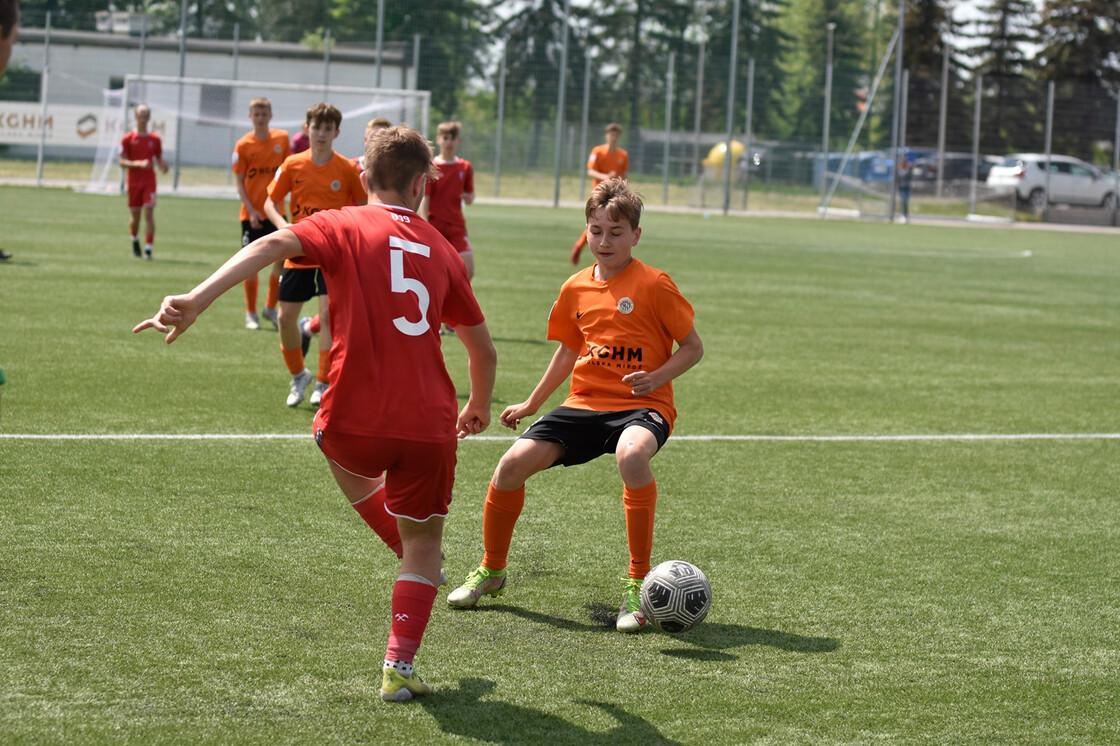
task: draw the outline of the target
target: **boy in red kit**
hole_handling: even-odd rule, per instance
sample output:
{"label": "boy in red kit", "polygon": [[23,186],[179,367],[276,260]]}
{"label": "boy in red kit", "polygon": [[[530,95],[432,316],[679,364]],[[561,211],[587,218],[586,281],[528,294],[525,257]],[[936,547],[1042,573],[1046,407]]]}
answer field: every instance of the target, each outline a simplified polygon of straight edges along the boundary
{"label": "boy in red kit", "polygon": [[460,142],[461,125],[457,122],[443,122],[438,127],[437,143],[441,154],[434,162],[439,171],[439,178],[428,182],[426,196],[419,213],[439,230],[458,252],[467,270],[468,277],[473,278],[474,270],[473,253],[468,238],[462,204],[472,205],[474,197],[473,169],[470,162],[455,155]]}
{"label": "boy in red kit", "polygon": [[[417,131],[401,125],[374,134],[366,148],[370,204],[319,212],[292,226],[261,238],[244,248],[188,294],[164,298],[157,315],[135,326],[134,333],[150,328],[166,333],[168,344],[185,332],[214,300],[241,281],[281,258],[318,266],[330,281],[337,352],[332,358],[332,381],[314,421],[314,435],[342,492],[385,543],[396,550],[402,561],[392,594],[391,627],[382,670],[381,699],[401,702],[433,691],[411,668],[434,605],[440,573],[442,529],[451,499],[457,440],[488,427],[497,353],[461,262],[441,234],[415,215],[432,169],[429,145]],[[443,321],[455,324],[469,357],[470,391],[466,404],[456,416],[456,391],[444,365],[438,328]]]}
{"label": "boy in red kit", "polygon": [[[606,127],[604,143],[593,148],[588,160],[587,173],[593,180],[593,189],[603,181],[610,178],[625,178],[629,165],[628,153],[617,145],[622,132],[622,126],[616,123],[612,123]],[[582,250],[588,243],[587,231],[585,229],[572,247],[571,260],[573,264],[578,264]]]}
{"label": "boy in red kit", "polygon": [[[271,102],[266,98],[255,98],[250,102],[249,117],[253,124],[253,131],[246,134],[237,141],[232,158],[232,167],[236,180],[236,187],[240,197],[241,247],[265,235],[277,229],[263,212],[269,186],[277,170],[291,152],[287,130],[269,128],[272,115]],[[262,315],[278,329],[277,302],[282,264],[277,264],[270,273],[267,297]],[[254,277],[245,281],[246,327],[254,330],[260,328],[257,306],[260,278]]]}
{"label": "boy in red kit", "polygon": [[507,557],[515,525],[524,505],[526,480],[534,474],[556,465],[573,466],[613,453],[623,482],[623,503],[630,560],[616,629],[622,632],[638,632],[648,621],[638,608],[642,579],[649,573],[657,488],[649,462],[668,439],[676,417],[671,381],[695,365],[703,355],[703,344],[693,324],[693,309],[667,274],[638,261],[631,253],[640,238],[641,200],[622,179],[614,178],[597,185],[585,207],[590,248],[598,263],[573,275],[563,285],[548,319],[548,338],[560,343],[539,383],[526,401],[505,408],[500,423],[515,430],[523,418],[531,416],[570,375],[572,388],[564,404],[537,420],[507,451],[498,464],[488,489],[483,518],[484,557],[481,566],[447,597],[450,605],[463,608],[475,606],[482,595],[496,596],[505,594]]}
{"label": "boy in red kit", "polygon": [[[289,227],[283,212],[283,203],[290,193],[291,223],[296,224],[316,212],[366,203],[366,196],[359,174],[348,159],[333,150],[333,142],[338,137],[342,114],[337,108],[327,103],[319,103],[307,110],[305,127],[311,140],[311,149],[287,158],[276,172],[274,179],[268,188],[268,198],[264,203],[265,214],[277,228]],[[304,303],[317,296],[319,314],[325,321],[318,343],[319,360],[316,384],[309,403],[317,406],[329,385],[329,355],[331,347],[326,283],[320,270],[313,266],[299,266],[288,260],[284,265],[280,280],[278,322],[282,355],[292,378],[286,404],[290,407],[298,406],[304,399],[304,390],[313,377],[305,365],[305,349],[299,327],[300,312]]]}
{"label": "boy in red kit", "polygon": [[[154,210],[156,203],[156,179],[154,165],[158,165],[165,175],[169,168],[163,157],[161,140],[158,134],[148,131],[151,115],[150,108],[143,103],[135,106],[134,115],[137,128],[122,138],[119,148],[119,164],[127,173],[128,206],[130,213],[129,229],[134,257],[151,260],[155,233]],[[142,255],[139,240],[141,210],[144,216],[146,228],[144,251]]]}

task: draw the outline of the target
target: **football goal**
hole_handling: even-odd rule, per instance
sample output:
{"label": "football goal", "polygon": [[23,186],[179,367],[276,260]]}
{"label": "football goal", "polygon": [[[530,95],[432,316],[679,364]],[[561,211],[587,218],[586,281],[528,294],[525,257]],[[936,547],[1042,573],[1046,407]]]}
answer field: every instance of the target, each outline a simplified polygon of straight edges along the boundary
{"label": "football goal", "polygon": [[88,188],[90,192],[119,193],[123,179],[117,160],[117,143],[133,126],[131,107],[143,102],[152,109],[150,129],[162,138],[164,157],[171,169],[167,176],[160,176],[160,191],[206,196],[236,196],[231,169],[232,150],[238,138],[253,128],[248,117],[250,100],[260,97],[269,98],[273,108],[272,128],[285,129],[293,136],[302,130],[307,108],[325,100],[341,110],[343,119],[334,150],[350,158],[363,153],[363,136],[368,120],[383,116],[396,124],[407,123],[427,135],[429,130],[430,92],[424,91],[278,83],[273,82],[129,75],[122,89],[104,91],[101,136]]}

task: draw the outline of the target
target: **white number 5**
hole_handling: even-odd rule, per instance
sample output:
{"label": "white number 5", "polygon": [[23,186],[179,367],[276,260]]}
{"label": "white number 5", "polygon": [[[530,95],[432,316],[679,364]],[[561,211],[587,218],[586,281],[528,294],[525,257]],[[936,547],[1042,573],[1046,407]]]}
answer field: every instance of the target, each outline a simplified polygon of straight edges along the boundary
{"label": "white number 5", "polygon": [[406,277],[404,273],[404,252],[430,257],[430,246],[405,240],[394,236],[389,236],[390,251],[391,291],[395,293],[413,292],[416,296],[420,312],[420,319],[414,322],[401,315],[393,319],[394,326],[404,334],[411,336],[420,336],[431,328],[426,316],[430,300],[429,293],[425,285],[418,279]]}

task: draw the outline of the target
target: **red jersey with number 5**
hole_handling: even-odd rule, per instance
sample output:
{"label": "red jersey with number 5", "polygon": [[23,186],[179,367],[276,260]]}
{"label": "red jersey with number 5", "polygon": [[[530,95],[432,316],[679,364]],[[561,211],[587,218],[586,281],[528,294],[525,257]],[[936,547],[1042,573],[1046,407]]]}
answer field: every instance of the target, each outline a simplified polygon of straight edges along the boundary
{"label": "red jersey with number 5", "polygon": [[439,333],[441,323],[473,327],[485,321],[460,258],[438,231],[407,208],[374,204],[315,213],[290,227],[303,246],[304,256],[293,261],[298,266],[319,265],[330,289],[329,310],[331,341],[330,387],[324,395],[317,421],[337,432],[438,443],[455,438],[458,407],[455,388],[445,368]]}

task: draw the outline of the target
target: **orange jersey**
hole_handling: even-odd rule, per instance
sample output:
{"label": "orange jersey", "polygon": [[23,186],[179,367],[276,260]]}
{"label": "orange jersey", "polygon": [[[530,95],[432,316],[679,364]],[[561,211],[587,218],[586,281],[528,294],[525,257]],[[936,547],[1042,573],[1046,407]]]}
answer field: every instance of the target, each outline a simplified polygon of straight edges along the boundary
{"label": "orange jersey", "polygon": [[[601,144],[592,149],[588,162],[588,168],[603,173],[615,172],[618,176],[625,177],[629,165],[628,152],[617,147],[611,152],[606,144]],[[593,182],[593,188],[599,184],[601,180],[596,178]]]}
{"label": "orange jersey", "polygon": [[[246,192],[252,205],[263,214],[263,206],[268,196],[268,188],[277,170],[290,153],[289,137],[286,130],[278,129],[270,129],[268,138],[257,139],[252,131],[237,140],[232,157],[232,169],[234,173],[243,175]],[[250,216],[243,202],[240,211],[240,220],[248,221]]]}
{"label": "orange jersey", "polygon": [[[365,204],[367,198],[358,173],[351,160],[335,152],[326,164],[318,166],[312,161],[311,151],[307,150],[289,157],[282,163],[268,189],[268,198],[281,205],[290,192],[290,216],[293,224],[321,210],[338,209],[347,206]],[[296,267],[289,261],[285,261],[285,267]]]}
{"label": "orange jersey", "polygon": [[563,406],[599,411],[616,411],[650,407],[664,416],[671,430],[676,417],[671,383],[667,383],[645,396],[636,397],[621,377],[639,370],[652,371],[662,366],[672,355],[674,342],[682,341],[693,328],[694,310],[668,275],[633,258],[623,271],[606,281],[594,279],[594,265],[575,274],[565,282],[549,315],[548,338],[579,352],[571,378],[571,390]]}

